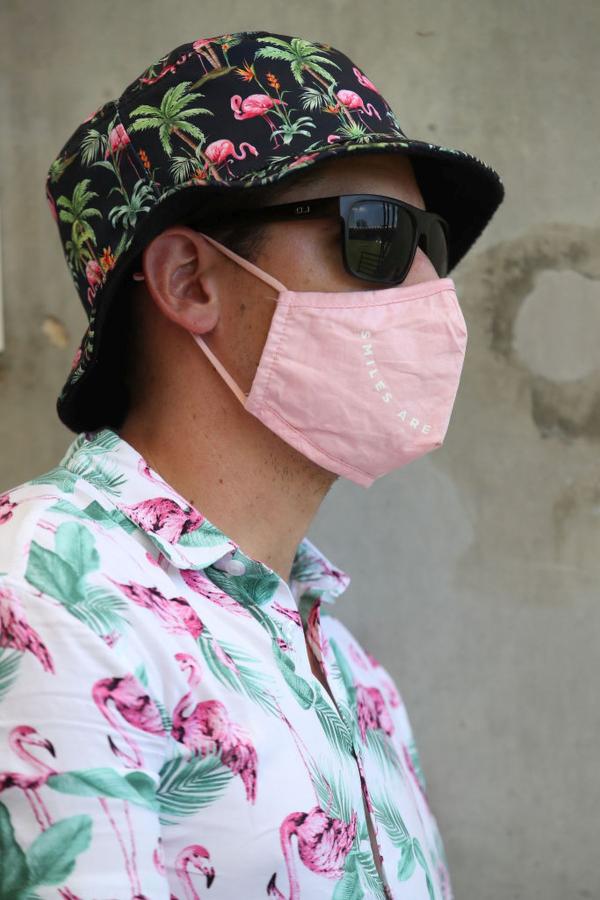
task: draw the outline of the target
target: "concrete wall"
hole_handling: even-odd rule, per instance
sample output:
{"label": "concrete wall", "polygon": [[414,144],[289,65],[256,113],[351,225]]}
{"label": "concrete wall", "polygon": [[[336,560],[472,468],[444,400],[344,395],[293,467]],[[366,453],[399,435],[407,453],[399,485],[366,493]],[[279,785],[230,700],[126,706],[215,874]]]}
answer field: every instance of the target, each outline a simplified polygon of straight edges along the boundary
{"label": "concrete wall", "polygon": [[170,0],[1,2],[0,178],[7,350],[0,357],[0,488],[10,487],[53,465],[72,437],[55,415],[55,403],[85,324],[44,197],[45,169],[75,125],[168,49],[193,38],[254,27],[326,41],[346,51],[385,93],[408,134],[468,150],[498,168],[505,182],[508,198],[475,248],[453,273],[469,326],[470,342],[461,389],[445,447],[365,490],[343,481],[334,487],[309,535],[354,577],[336,612],[396,677],[409,710],[448,854],[456,895],[463,900],[565,900],[600,897],[600,815],[598,660],[600,613],[598,606],[600,491],[598,452],[600,441],[600,266],[599,160],[600,6],[595,0],[409,0],[258,2]]}

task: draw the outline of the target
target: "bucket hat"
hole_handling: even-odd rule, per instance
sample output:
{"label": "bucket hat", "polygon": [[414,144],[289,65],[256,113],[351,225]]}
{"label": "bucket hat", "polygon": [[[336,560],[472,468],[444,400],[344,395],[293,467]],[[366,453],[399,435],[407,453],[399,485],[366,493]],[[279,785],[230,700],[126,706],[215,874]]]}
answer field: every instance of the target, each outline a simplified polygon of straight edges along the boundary
{"label": "bucket hat", "polygon": [[168,52],[138,75],[115,100],[106,101],[78,126],[49,167],[45,193],[60,236],[65,258],[89,322],[55,406],[60,420],[75,433],[101,428],[110,359],[103,340],[112,300],[119,297],[118,288],[139,266],[139,255],[151,239],[187,212],[201,211],[204,191],[230,191],[271,184],[304,167],[343,154],[394,152],[409,156],[427,209],[437,212],[449,222],[449,272],[454,268],[481,233],[505,196],[500,174],[470,153],[407,137],[389,103],[361,66],[327,43],[263,31],[247,31],[190,41]]}

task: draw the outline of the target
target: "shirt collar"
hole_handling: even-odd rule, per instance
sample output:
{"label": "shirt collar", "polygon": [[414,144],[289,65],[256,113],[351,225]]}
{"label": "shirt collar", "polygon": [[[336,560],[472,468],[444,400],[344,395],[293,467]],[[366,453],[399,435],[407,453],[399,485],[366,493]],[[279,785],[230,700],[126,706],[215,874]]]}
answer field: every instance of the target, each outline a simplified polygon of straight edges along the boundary
{"label": "shirt collar", "polygon": [[[86,480],[98,490],[131,522],[145,533],[175,567],[183,569],[203,569],[235,551],[243,558],[250,560],[238,545],[209,521],[158,474],[132,445],[109,427],[90,432],[81,432],[68,447],[59,464],[73,474]],[[296,601],[320,599],[333,604],[350,583],[350,576],[331,563],[308,538],[304,537],[297,547],[289,582],[290,589]],[[251,560],[264,568],[266,574],[273,571],[258,560]]]}

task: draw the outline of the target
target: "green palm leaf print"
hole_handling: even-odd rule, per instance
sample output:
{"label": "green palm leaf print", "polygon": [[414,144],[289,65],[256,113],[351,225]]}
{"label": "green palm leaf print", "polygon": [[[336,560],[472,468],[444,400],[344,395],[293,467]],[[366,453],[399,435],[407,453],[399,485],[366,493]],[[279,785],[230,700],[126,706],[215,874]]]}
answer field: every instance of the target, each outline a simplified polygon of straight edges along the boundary
{"label": "green palm leaf print", "polygon": [[260,670],[258,660],[232,645],[220,640],[219,645],[224,652],[230,656],[238,671],[234,671],[222,662],[215,651],[214,640],[213,636],[205,636],[204,631],[199,643],[205,660],[209,669],[221,683],[229,687],[236,692],[244,694],[270,714],[276,714],[277,710],[270,691],[271,679],[266,677]]}
{"label": "green palm leaf print", "polygon": [[154,810],[158,810],[158,803],[155,796],[155,784],[149,776],[142,772],[129,772],[124,777],[111,768],[96,768],[90,769],[68,771],[49,776],[46,783],[48,787],[62,793],[80,796],[109,797],[131,802],[137,805]]}
{"label": "green palm leaf print", "polygon": [[127,603],[121,598],[98,586],[86,587],[84,601],[80,603],[71,604],[67,607],[72,614],[97,634],[109,634],[114,631],[123,633],[128,622],[127,618],[122,614],[127,610]]}
{"label": "green palm leaf print", "polygon": [[78,522],[64,522],[57,529],[55,539],[55,551],[50,550],[31,540],[25,579],[36,588],[59,601],[68,611],[96,633],[101,635],[115,631],[123,631],[127,621],[121,613],[128,609],[125,601],[100,587],[88,584],[87,576],[100,566],[100,558],[91,532]]}
{"label": "green palm leaf print", "polygon": [[209,754],[204,757],[194,755],[190,757],[178,756],[166,762],[160,770],[160,782],[156,795],[162,815],[160,818],[161,824],[177,824],[164,817],[164,813],[181,817],[192,815],[199,809],[214,803],[225,790],[233,776],[231,770],[222,764],[219,755]]}
{"label": "green palm leaf print", "polygon": [[217,545],[225,543],[226,539],[222,531],[207,521],[204,521],[201,526],[181,535],[177,543],[185,547],[197,547],[195,546],[205,547]]}
{"label": "green palm leaf print", "polygon": [[92,821],[88,815],[78,815],[63,819],[49,826],[36,838],[25,853],[17,841],[9,812],[6,806],[0,802],[0,897],[15,900],[32,896],[34,888],[44,885],[56,885],[64,882],[73,872],[77,856],[89,847],[91,841]]}
{"label": "green palm leaf print", "polygon": [[[263,606],[270,601],[279,584],[279,578],[275,572],[265,572],[264,566],[255,561],[246,562],[244,557],[246,569],[243,575],[232,576],[226,572],[209,565],[204,572],[214,583],[251,612],[253,606]],[[237,553],[232,556],[233,561],[238,559]]]}
{"label": "green palm leaf print", "polygon": [[390,839],[395,847],[400,847],[410,840],[410,835],[396,806],[390,803],[387,797],[381,797],[371,793],[371,800],[375,817],[383,826]]}
{"label": "green palm leaf print", "polygon": [[355,853],[351,851],[346,858],[343,877],[336,883],[335,889],[332,895],[332,900],[364,900],[365,896],[357,872],[357,858]]}
{"label": "green palm leaf print", "polygon": [[138,527],[119,510],[115,508],[106,509],[96,501],[93,501],[83,508],[78,508],[67,500],[61,499],[47,509],[51,512],[67,513],[72,516],[85,519],[90,519],[97,522],[101,522],[105,528],[119,527],[130,533],[136,531]]}
{"label": "green palm leaf print", "polygon": [[4,648],[0,650],[0,701],[3,699],[16,679],[22,654],[17,651],[8,650]]}
{"label": "green palm leaf print", "polygon": [[74,476],[85,479],[101,491],[117,496],[121,494],[120,488],[126,481],[125,476],[119,472],[115,465],[109,466],[95,458],[93,453],[88,454],[82,451],[72,458],[70,465],[70,471]]}
{"label": "green palm leaf print", "polygon": [[58,465],[47,472],[30,479],[30,483],[38,485],[53,484],[57,486],[62,493],[73,493],[75,485],[77,481],[77,476],[62,466]]}
{"label": "green palm leaf print", "polygon": [[315,692],[311,684],[295,672],[295,664],[292,658],[281,650],[275,638],[272,643],[274,658],[288,686],[292,691],[297,701],[303,709],[308,709],[313,705],[315,698]]}
{"label": "green palm leaf print", "polygon": [[[318,797],[321,808],[329,815],[347,823],[351,821],[354,810],[351,801],[344,784],[344,775],[337,776],[329,772],[325,774],[323,769],[317,768],[316,764],[309,762],[312,782]],[[354,840],[357,845],[359,840],[359,830]],[[358,821],[362,821],[362,816],[358,815]]]}
{"label": "green palm leaf print", "polygon": [[369,849],[353,851],[358,865],[357,870],[363,886],[368,896],[372,896],[378,900],[385,900],[385,895],[381,880],[374,861],[372,849],[369,844]]}
{"label": "green palm leaf print", "polygon": [[334,638],[330,638],[330,644],[335,660],[335,665],[331,667],[333,676],[341,681],[345,689],[350,707],[356,709],[356,690],[351,670],[341,649]]}
{"label": "green palm leaf print", "polygon": [[368,728],[366,732],[367,745],[369,749],[377,758],[381,765],[390,769],[404,780],[404,773],[397,753],[389,737],[383,730]]}
{"label": "green palm leaf print", "polygon": [[338,714],[330,705],[324,697],[320,686],[315,685],[316,696],[314,706],[315,711],[327,738],[332,745],[342,758],[352,755],[352,741],[350,735],[346,726]]}

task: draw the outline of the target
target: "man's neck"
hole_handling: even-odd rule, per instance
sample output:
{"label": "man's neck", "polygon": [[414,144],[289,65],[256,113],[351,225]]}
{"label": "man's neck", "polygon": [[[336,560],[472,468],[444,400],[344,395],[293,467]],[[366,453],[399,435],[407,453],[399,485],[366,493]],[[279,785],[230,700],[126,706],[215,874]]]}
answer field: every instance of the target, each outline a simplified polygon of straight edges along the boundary
{"label": "man's neck", "polygon": [[144,457],[149,466],[205,517],[240,546],[247,555],[264,563],[288,582],[297,546],[306,533],[324,497],[336,478],[333,474],[315,465],[271,432],[243,408],[232,405],[231,409],[214,409],[201,419],[194,413],[162,409],[160,415],[131,414],[117,433]]}

